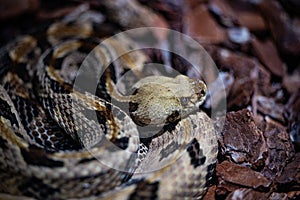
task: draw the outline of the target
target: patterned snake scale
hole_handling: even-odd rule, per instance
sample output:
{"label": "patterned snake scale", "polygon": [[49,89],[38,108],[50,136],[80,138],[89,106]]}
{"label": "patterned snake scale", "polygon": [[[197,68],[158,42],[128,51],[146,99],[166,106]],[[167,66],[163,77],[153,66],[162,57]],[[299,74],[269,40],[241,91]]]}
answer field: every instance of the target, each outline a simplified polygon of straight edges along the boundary
{"label": "patterned snake scale", "polygon": [[[124,55],[111,65],[115,51],[126,52],[131,49],[128,40],[120,38],[110,40],[104,44],[94,35],[92,21],[67,21],[62,20],[49,26],[44,35],[25,35],[6,45],[0,52],[0,181],[0,199],[184,199],[201,199],[204,194],[214,171],[217,153],[217,141],[213,124],[208,116],[198,108],[204,102],[207,88],[203,82],[180,75],[175,77],[149,76],[133,83],[129,94],[124,95],[116,90],[116,83],[125,72],[134,71],[134,75],[138,77],[140,73],[135,70],[135,66],[143,66],[146,57],[141,50]],[[79,66],[86,66],[83,71]]]}

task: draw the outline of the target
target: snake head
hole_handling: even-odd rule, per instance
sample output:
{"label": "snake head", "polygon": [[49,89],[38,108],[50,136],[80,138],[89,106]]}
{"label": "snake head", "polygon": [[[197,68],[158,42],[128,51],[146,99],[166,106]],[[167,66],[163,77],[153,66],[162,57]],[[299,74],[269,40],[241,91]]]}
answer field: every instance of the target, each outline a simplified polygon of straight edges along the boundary
{"label": "snake head", "polygon": [[198,110],[200,105],[203,103],[206,97],[207,88],[204,82],[200,80],[190,78],[183,75],[179,75],[173,78],[162,76],[150,76],[141,80],[135,85],[136,91],[132,96],[129,105],[130,117],[139,125],[162,125],[174,122],[189,115],[191,113]]}

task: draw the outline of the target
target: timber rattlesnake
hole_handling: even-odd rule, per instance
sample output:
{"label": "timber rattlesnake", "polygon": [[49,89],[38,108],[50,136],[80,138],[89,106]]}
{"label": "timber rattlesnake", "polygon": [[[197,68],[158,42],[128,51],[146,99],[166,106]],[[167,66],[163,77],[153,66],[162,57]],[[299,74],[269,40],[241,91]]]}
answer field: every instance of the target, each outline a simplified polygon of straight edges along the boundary
{"label": "timber rattlesnake", "polygon": [[[23,36],[3,47],[0,53],[1,66],[0,71],[1,81],[0,90],[0,180],[1,197],[15,197],[43,199],[75,199],[79,198],[90,199],[164,199],[201,198],[206,190],[207,183],[211,178],[215,166],[217,150],[217,141],[214,128],[208,116],[203,112],[198,110],[199,105],[203,103],[206,93],[206,86],[202,81],[191,79],[182,75],[171,78],[160,76],[152,76],[142,79],[133,85],[130,95],[123,96],[116,90],[116,81],[129,70],[134,71],[136,66],[143,66],[146,57],[141,51],[123,55],[116,63],[104,70],[113,60],[114,51],[127,52],[130,48],[124,39],[110,40],[105,44],[100,44],[99,40],[92,37],[93,27],[91,23],[74,21],[70,22],[61,21],[53,24],[48,28],[45,37]],[[146,138],[142,131],[149,126],[152,136]],[[79,66],[86,66],[85,70],[80,71]]]}

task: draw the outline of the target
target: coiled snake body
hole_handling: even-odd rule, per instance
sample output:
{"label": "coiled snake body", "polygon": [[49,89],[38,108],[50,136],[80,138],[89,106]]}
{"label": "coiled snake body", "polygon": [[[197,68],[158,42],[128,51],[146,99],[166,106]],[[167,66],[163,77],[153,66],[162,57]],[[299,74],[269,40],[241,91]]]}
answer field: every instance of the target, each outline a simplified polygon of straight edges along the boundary
{"label": "coiled snake body", "polygon": [[[103,70],[111,62],[114,51],[127,51],[130,47],[123,45],[121,40],[111,40],[105,44],[101,44],[90,36],[90,29],[86,24],[79,26],[75,24],[54,23],[47,31],[47,45],[43,46],[41,41],[32,36],[24,36],[9,44],[1,50],[0,121],[0,188],[1,196],[43,199],[178,199],[186,198],[195,199],[202,198],[213,172],[216,160],[217,144],[214,127],[209,118],[204,112],[198,110],[199,105],[205,100],[206,86],[202,81],[191,79],[182,75],[171,78],[160,76],[150,76],[142,79],[133,85],[131,94],[124,96],[116,90],[116,80],[128,70],[134,70],[134,66],[143,64],[145,56],[140,52],[134,52],[129,55],[124,54],[115,65]],[[65,31],[70,37],[64,35],[63,29],[76,31]],[[143,131],[150,126],[145,136]],[[86,59],[89,55],[92,59]]]}

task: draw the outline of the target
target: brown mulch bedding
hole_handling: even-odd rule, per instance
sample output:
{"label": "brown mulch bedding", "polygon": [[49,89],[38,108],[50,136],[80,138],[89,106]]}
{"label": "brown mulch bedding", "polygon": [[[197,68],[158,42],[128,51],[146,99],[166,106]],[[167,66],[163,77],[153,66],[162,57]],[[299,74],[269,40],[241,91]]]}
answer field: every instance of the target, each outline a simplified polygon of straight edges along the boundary
{"label": "brown mulch bedding", "polygon": [[[171,28],[191,36],[202,44],[214,61],[219,69],[232,83],[225,84],[227,95],[227,108],[226,121],[222,131],[218,134],[219,142],[219,153],[215,179],[212,183],[204,199],[296,199],[300,197],[300,41],[300,3],[296,0],[263,0],[259,1],[249,0],[242,1],[236,0],[156,0],[152,1],[138,0],[145,6],[149,8],[159,16],[152,25],[158,24],[159,26]],[[12,1],[6,0],[0,6],[0,45],[4,44],[21,34],[36,30],[71,12],[83,2],[79,1],[63,1],[21,0]],[[103,29],[108,32],[121,27],[109,17],[104,20]],[[106,16],[106,9],[95,0],[89,0],[90,5],[102,12]],[[171,62],[176,66],[184,61],[175,59]]]}

